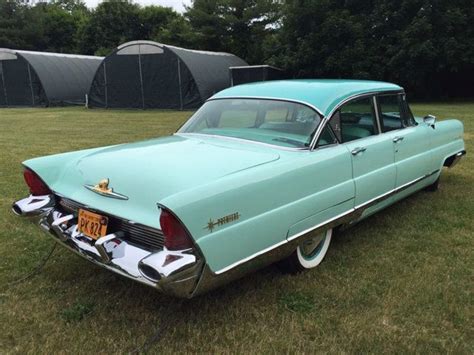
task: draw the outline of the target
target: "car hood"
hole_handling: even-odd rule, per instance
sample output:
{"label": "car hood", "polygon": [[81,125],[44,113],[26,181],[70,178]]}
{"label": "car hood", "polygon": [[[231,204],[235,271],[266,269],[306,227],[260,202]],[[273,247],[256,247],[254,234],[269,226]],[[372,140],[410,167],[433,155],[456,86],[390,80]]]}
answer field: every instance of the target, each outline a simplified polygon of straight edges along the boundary
{"label": "car hood", "polygon": [[[275,150],[253,144],[244,144],[221,138],[203,137],[188,137],[176,135],[169,137],[134,143],[50,156],[26,161],[24,164],[34,170],[48,185],[56,193],[96,209],[141,223],[154,225],[158,222],[157,215],[157,203],[170,196],[205,184],[209,184],[222,177],[279,159],[279,155]],[[116,193],[127,197],[127,201],[103,196],[87,189],[85,185],[96,185],[101,179],[109,179],[109,186]]]}

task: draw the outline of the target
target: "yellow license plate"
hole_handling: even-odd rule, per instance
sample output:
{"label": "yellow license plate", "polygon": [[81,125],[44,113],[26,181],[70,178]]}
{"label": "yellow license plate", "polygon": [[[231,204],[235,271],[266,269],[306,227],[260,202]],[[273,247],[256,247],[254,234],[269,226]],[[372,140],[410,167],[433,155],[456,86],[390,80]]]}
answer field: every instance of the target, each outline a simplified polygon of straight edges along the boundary
{"label": "yellow license plate", "polygon": [[80,232],[89,237],[95,240],[106,235],[107,235],[108,218],[104,216],[81,209],[79,209],[78,220],[78,228]]}

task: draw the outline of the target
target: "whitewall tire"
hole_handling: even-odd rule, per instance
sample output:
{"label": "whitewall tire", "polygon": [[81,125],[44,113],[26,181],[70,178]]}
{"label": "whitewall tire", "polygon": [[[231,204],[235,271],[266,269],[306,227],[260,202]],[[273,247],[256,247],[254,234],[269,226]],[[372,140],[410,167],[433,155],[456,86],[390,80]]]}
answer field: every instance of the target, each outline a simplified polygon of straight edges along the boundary
{"label": "whitewall tire", "polygon": [[293,254],[286,259],[281,261],[279,264],[283,271],[295,273],[315,268],[322,262],[329,248],[332,237],[333,229],[327,230],[319,233],[312,238],[306,240],[299,245]]}

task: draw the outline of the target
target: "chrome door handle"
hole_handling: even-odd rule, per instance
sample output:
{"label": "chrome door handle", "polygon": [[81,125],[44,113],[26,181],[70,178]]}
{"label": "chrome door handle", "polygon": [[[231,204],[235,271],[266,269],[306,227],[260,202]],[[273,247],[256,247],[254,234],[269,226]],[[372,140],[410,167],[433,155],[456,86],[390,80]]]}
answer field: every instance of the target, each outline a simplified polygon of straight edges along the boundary
{"label": "chrome door handle", "polygon": [[352,155],[356,155],[358,154],[366,151],[366,148],[364,147],[356,147],[358,148],[354,148],[351,152]]}
{"label": "chrome door handle", "polygon": [[396,143],[401,142],[399,141],[403,141],[404,137],[396,136],[398,137],[393,138],[393,142]]}

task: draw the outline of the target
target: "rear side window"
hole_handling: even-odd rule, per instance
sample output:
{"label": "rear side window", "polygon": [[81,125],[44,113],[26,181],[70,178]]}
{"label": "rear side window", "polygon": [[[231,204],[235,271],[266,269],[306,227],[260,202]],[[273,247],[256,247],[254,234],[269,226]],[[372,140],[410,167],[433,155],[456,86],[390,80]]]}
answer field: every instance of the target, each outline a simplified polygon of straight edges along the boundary
{"label": "rear side window", "polygon": [[345,104],[338,109],[330,120],[331,127],[338,139],[342,142],[347,142],[377,134],[375,114],[373,105],[373,101],[371,97],[356,99]]}
{"label": "rear side window", "polygon": [[407,125],[404,119],[401,108],[401,97],[397,93],[392,95],[382,95],[377,97],[379,107],[380,111],[380,118],[383,132],[386,132],[403,128]]}

